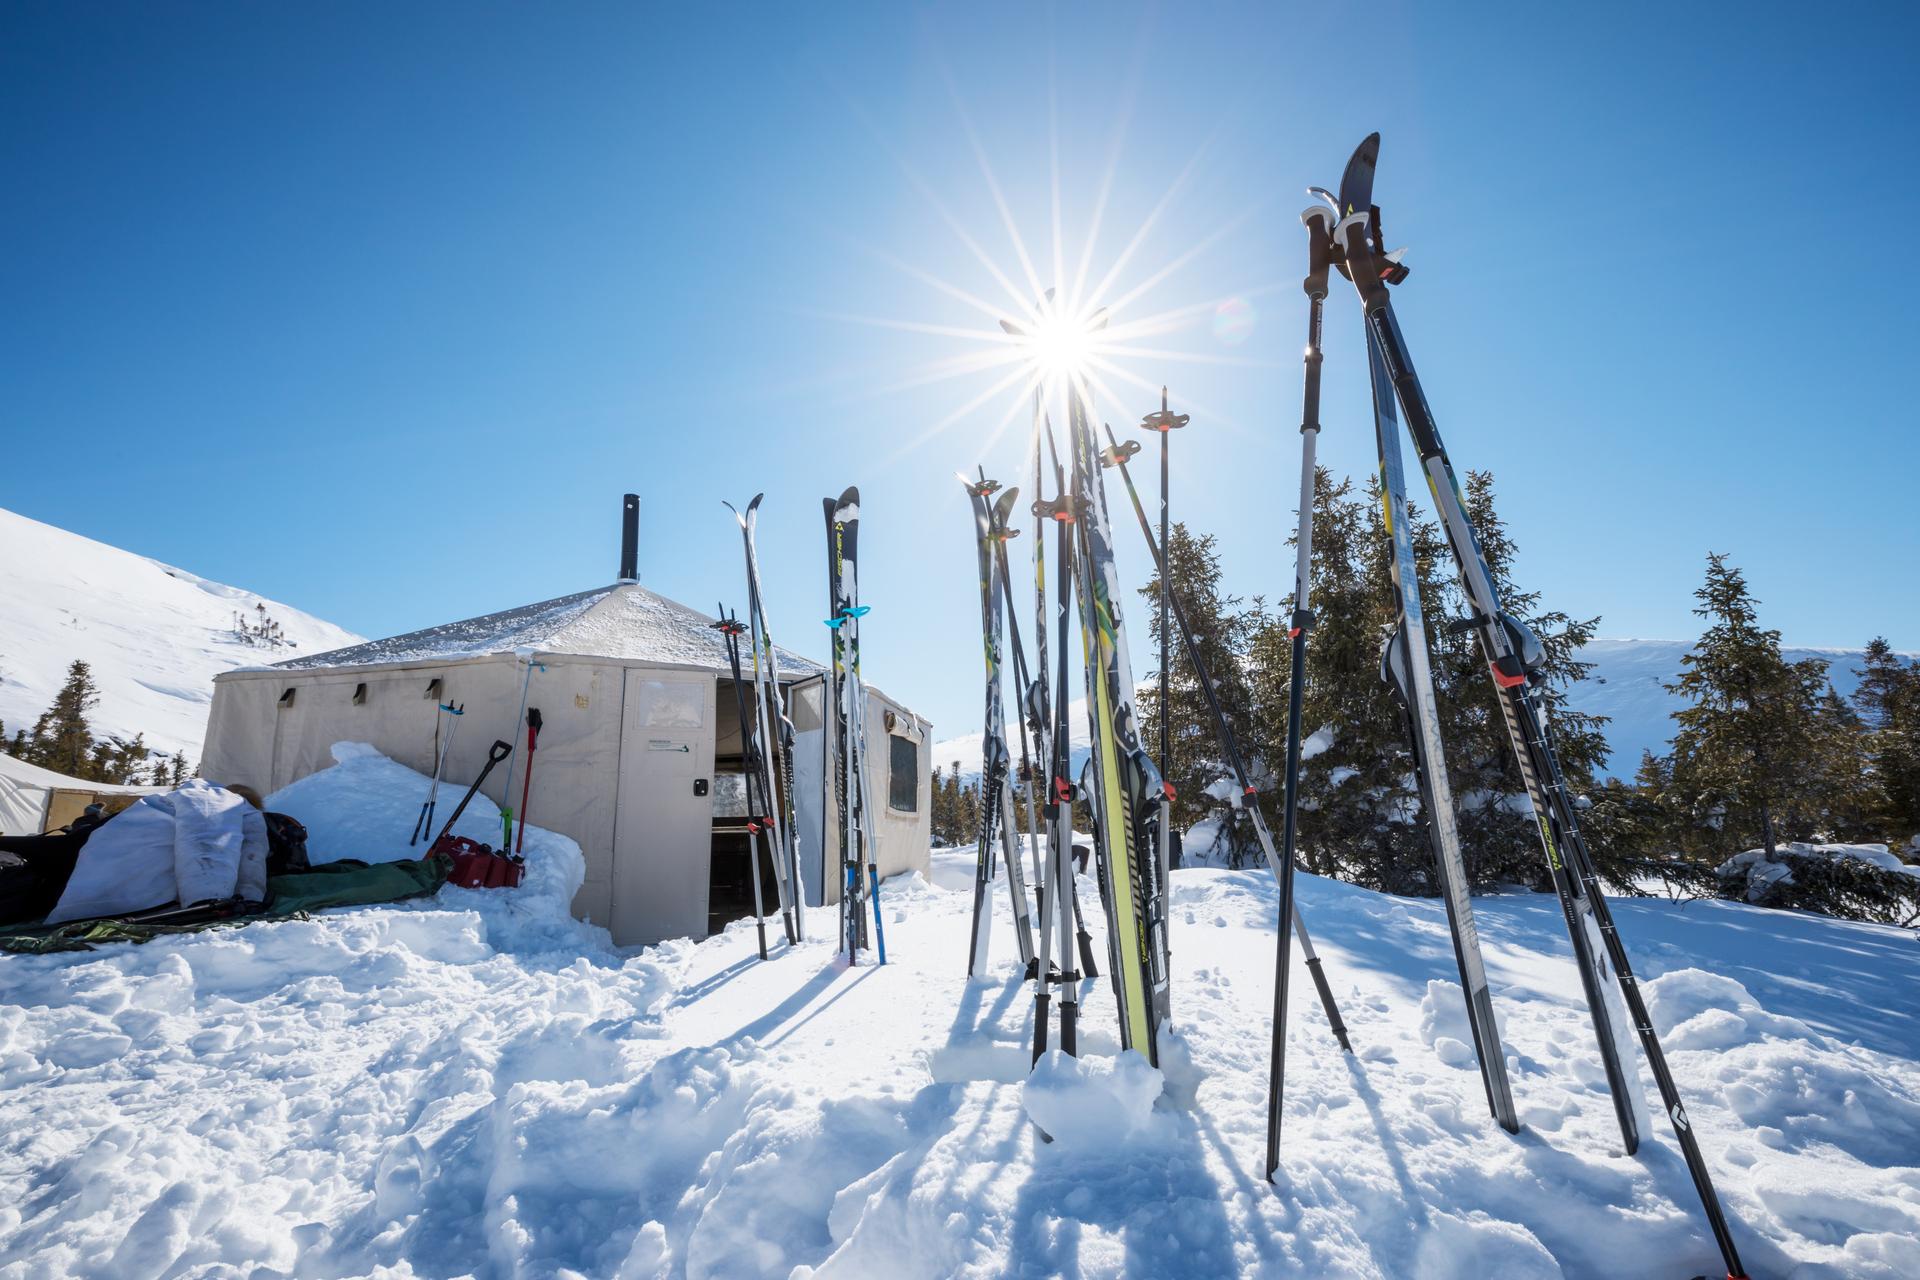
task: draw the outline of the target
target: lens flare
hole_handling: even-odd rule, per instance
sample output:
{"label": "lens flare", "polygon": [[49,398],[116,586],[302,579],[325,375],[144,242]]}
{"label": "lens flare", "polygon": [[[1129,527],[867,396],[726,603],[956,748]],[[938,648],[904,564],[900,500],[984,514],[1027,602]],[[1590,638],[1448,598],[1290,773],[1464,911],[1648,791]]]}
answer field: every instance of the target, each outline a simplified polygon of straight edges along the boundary
{"label": "lens flare", "polygon": [[1237,347],[1244,343],[1256,327],[1258,316],[1253,304],[1242,297],[1234,297],[1226,300],[1217,307],[1212,318],[1211,327],[1214,339],[1224,346]]}

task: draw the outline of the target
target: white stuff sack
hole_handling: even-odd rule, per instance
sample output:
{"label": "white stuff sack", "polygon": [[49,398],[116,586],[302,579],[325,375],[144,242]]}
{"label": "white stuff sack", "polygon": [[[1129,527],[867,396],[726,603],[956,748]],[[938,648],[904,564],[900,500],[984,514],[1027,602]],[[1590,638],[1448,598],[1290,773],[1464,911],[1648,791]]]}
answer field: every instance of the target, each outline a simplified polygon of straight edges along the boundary
{"label": "white stuff sack", "polygon": [[263,815],[234,793],[196,778],[170,793],[145,797],[95,830],[81,850],[75,869],[48,923],[132,913],[179,902],[184,905],[237,897],[256,902],[265,899],[267,836]]}

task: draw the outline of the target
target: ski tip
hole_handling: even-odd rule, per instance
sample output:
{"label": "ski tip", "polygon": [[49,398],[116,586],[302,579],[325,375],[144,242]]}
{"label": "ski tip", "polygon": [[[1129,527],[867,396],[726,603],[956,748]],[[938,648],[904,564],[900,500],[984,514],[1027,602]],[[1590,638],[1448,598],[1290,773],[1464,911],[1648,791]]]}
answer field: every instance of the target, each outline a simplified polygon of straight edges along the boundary
{"label": "ski tip", "polygon": [[1371,207],[1374,170],[1377,165],[1380,143],[1380,134],[1375,132],[1368,135],[1354,151],[1344,171],[1339,191],[1338,212],[1342,218]]}

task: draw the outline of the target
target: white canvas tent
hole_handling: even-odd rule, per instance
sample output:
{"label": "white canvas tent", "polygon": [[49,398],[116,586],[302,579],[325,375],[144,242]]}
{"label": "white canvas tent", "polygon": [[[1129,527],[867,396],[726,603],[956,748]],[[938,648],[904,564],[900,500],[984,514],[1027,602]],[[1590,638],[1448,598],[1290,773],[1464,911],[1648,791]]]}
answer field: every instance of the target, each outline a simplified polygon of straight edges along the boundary
{"label": "white canvas tent", "polygon": [[65,826],[81,815],[88,804],[100,803],[110,812],[115,812],[143,796],[168,789],[149,786],[114,785],[73,778],[0,753],[0,835],[14,836],[39,834]]}
{"label": "white canvas tent", "polygon": [[[497,802],[519,807],[527,753],[519,715],[524,681],[527,704],[543,712],[529,817],[578,841],[586,855],[587,879],[574,904],[576,913],[608,927],[621,945],[706,934],[750,911],[742,740],[724,641],[707,616],[628,581],[603,588],[264,668],[230,671],[217,676],[201,774],[218,782],[245,782],[267,793],[330,765],[334,742],[365,742],[422,773],[432,773],[445,701],[465,706],[444,775],[442,818],[479,771],[495,739],[520,740],[513,770],[497,767],[483,789]],[[868,739],[879,873],[926,870],[930,835],[931,775],[929,724],[869,685]],[[822,812],[826,754],[825,673],[819,665],[782,652],[780,669],[797,731],[794,791],[808,903],[837,901],[835,815]],[[771,868],[762,861],[767,904],[773,911]]]}

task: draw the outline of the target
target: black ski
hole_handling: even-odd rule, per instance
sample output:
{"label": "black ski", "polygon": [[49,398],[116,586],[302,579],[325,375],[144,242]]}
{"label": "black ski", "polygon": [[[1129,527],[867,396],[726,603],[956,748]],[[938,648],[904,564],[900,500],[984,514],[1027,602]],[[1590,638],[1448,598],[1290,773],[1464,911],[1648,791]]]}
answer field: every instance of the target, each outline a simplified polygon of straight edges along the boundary
{"label": "black ski", "polygon": [[1578,826],[1573,800],[1553,747],[1538,672],[1539,644],[1522,623],[1504,612],[1435,421],[1409,357],[1386,286],[1404,281],[1406,270],[1385,250],[1370,192],[1379,143],[1377,133],[1363,142],[1348,169],[1362,171],[1367,199],[1346,210],[1335,235],[1338,249],[1363,304],[1376,382],[1376,403],[1398,400],[1425,470],[1473,616],[1469,619],[1486,657],[1569,931],[1627,1150],[1638,1144],[1639,1093],[1622,1060],[1628,1055],[1611,998],[1615,987],[1625,1002],[1730,1278],[1745,1276],[1727,1221]]}

